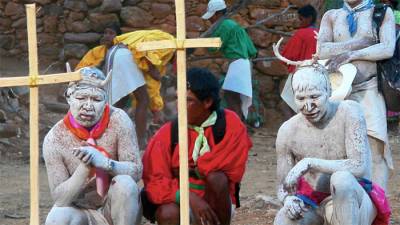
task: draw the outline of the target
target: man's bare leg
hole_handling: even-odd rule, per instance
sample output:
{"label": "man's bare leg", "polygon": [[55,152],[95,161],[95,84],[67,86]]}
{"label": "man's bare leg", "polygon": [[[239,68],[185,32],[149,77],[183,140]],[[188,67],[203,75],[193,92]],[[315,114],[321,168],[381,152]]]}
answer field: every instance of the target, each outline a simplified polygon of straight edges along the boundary
{"label": "man's bare leg", "polygon": [[80,210],[76,208],[72,207],[58,207],[54,206],[49,213],[46,219],[45,225],[88,225],[88,220],[86,214]]}
{"label": "man's bare leg", "polygon": [[373,204],[368,195],[361,186],[356,179],[350,172],[346,171],[341,171],[334,173],[331,177],[331,186],[332,202],[332,206],[327,206],[327,208],[332,207],[332,210],[326,209],[326,216],[329,225],[357,225],[361,224],[370,225],[373,221],[376,215],[376,210]]}
{"label": "man's bare leg", "polygon": [[139,190],[137,185],[135,181],[130,176],[126,175],[118,175],[113,178],[111,182],[110,188],[108,193],[109,199],[108,198],[109,204],[106,204],[105,211],[106,217],[111,216],[112,221],[114,225],[123,225],[140,224],[140,219],[141,217],[139,203]]}
{"label": "man's bare leg", "polygon": [[137,101],[137,103],[135,113],[135,119],[136,131],[140,150],[144,150],[146,146],[146,132],[147,126],[146,128],[147,122],[147,110],[149,103],[149,99],[147,91],[146,85],[144,85],[135,90],[133,93]]}
{"label": "man's bare leg", "polygon": [[230,224],[231,218],[232,203],[230,198],[229,191],[229,182],[227,176],[222,172],[212,172],[205,178],[206,184],[205,195],[205,199],[217,216],[219,220],[221,225],[226,225]]}
{"label": "man's bare leg", "polygon": [[236,92],[233,92],[228,90],[224,90],[224,97],[227,103],[227,108],[233,111],[243,120],[244,120],[243,113],[241,109],[241,101],[240,94]]}
{"label": "man's bare leg", "polygon": [[372,181],[378,184],[386,191],[387,191],[387,186],[389,175],[389,168],[384,157],[384,142],[373,137],[369,136],[368,135],[368,140],[371,148],[372,158]]}
{"label": "man's bare leg", "polygon": [[180,209],[178,205],[174,203],[169,203],[171,204],[166,204],[159,206],[156,212],[156,218],[157,224],[162,225],[178,225],[180,221]]}

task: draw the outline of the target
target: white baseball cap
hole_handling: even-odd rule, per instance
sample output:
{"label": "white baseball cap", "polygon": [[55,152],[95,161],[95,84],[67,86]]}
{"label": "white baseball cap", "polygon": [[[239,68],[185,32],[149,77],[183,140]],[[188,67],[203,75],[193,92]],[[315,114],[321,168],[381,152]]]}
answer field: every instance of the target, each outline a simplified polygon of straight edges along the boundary
{"label": "white baseball cap", "polygon": [[207,20],[213,16],[217,11],[222,10],[226,8],[226,5],[224,0],[210,0],[208,4],[207,11],[202,17],[203,19]]}

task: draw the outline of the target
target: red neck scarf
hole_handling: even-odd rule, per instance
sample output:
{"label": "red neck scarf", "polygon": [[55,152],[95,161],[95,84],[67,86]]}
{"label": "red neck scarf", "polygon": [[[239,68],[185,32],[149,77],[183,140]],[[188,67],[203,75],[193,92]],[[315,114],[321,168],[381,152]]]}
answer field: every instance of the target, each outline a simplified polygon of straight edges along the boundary
{"label": "red neck scarf", "polygon": [[[108,125],[110,118],[110,108],[108,104],[105,107],[103,114],[101,118],[97,124],[92,128],[91,127],[90,131],[78,124],[73,117],[70,111],[66,115],[63,120],[66,127],[77,137],[83,140],[87,140],[92,139],[96,140],[102,136],[108,126]],[[94,142],[93,145],[95,145]]]}

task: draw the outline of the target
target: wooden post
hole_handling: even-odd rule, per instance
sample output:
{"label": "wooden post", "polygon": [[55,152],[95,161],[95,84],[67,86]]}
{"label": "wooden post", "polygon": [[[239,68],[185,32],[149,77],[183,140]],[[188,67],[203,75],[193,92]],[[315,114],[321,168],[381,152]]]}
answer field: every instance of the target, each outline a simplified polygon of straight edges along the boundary
{"label": "wooden post", "polygon": [[39,101],[39,85],[58,83],[73,81],[77,81],[81,79],[79,72],[47,75],[43,76],[39,75],[38,66],[37,41],[36,28],[36,9],[35,4],[28,4],[26,7],[28,38],[29,62],[29,76],[6,78],[0,78],[0,87],[25,86],[29,86],[30,92],[30,116],[29,120],[30,144],[30,225],[40,225],[39,210]]}
{"label": "wooden post", "polygon": [[179,128],[178,126],[179,140],[179,169],[180,173],[179,177],[180,185],[180,225],[190,225],[189,202],[189,188],[188,165],[188,148],[187,117],[187,110],[186,93],[187,89],[186,74],[186,48],[209,47],[221,47],[221,40],[218,38],[208,38],[186,39],[185,10],[184,0],[175,0],[176,16],[177,31],[176,33],[177,37],[175,41],[168,40],[143,43],[138,44],[137,49],[139,51],[144,51],[171,48],[169,49],[177,49],[177,74],[178,78],[177,82],[178,102],[178,120]]}

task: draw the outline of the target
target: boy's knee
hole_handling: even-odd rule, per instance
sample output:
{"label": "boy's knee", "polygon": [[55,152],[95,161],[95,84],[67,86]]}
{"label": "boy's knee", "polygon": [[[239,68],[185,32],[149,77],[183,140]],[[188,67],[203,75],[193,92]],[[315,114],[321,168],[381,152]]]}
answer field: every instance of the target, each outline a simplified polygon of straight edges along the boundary
{"label": "boy's knee", "polygon": [[227,192],[229,188],[229,181],[226,175],[222,172],[212,172],[208,174],[205,179],[207,188],[212,190],[215,192]]}

